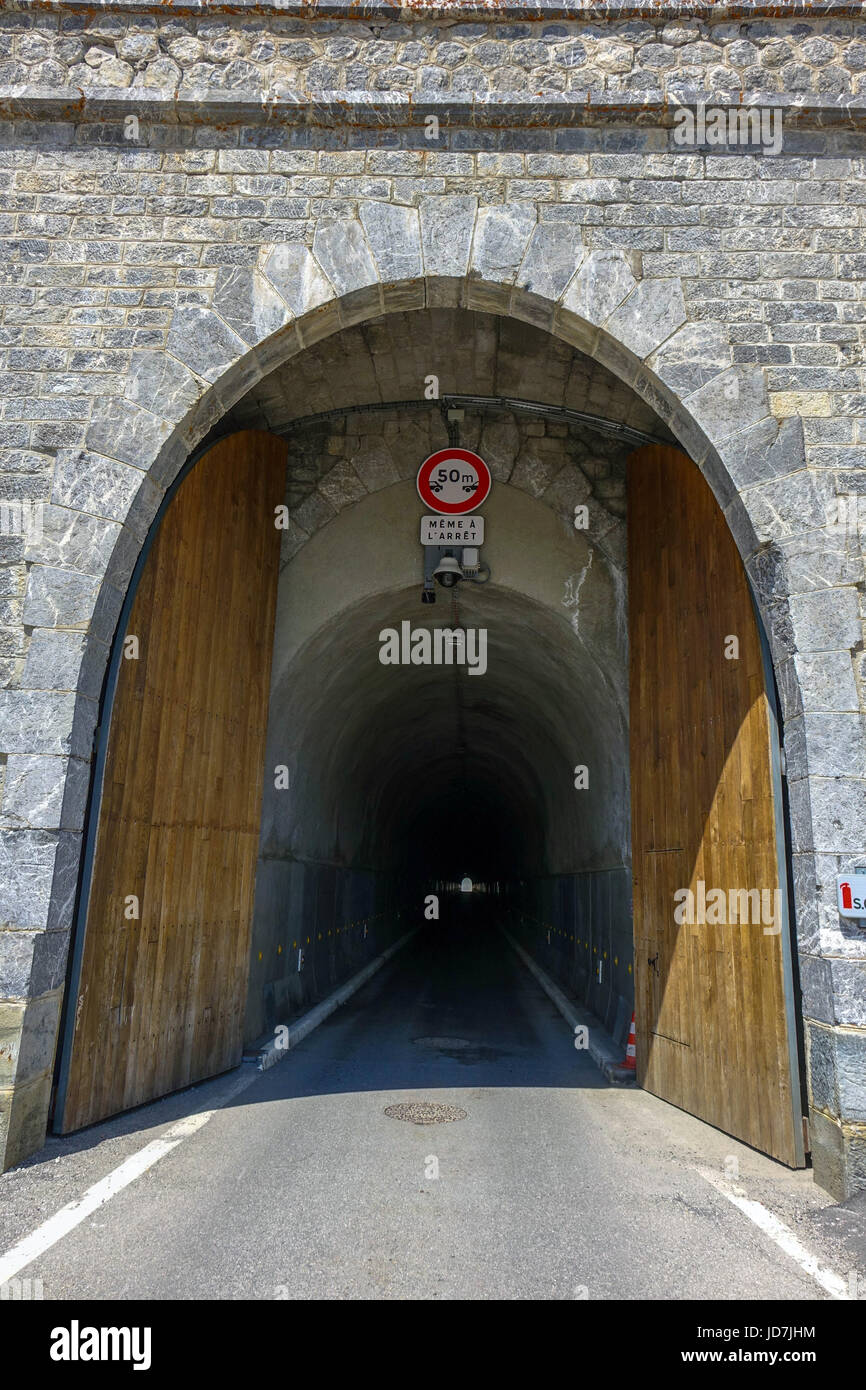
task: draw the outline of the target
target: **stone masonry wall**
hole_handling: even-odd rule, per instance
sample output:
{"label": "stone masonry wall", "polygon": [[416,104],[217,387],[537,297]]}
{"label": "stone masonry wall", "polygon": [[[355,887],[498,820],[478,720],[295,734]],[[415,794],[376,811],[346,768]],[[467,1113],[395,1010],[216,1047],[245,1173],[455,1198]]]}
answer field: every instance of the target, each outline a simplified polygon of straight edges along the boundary
{"label": "stone masonry wall", "polygon": [[[324,92],[451,93],[465,96],[523,92],[545,97],[563,93],[673,97],[693,87],[737,97],[744,91],[828,99],[866,94],[866,43],[852,6],[844,7],[853,17],[823,18],[817,5],[807,13],[795,7],[789,19],[748,18],[747,7],[680,5],[681,17],[638,15],[605,24],[568,16],[566,6],[549,23],[483,12],[465,18],[465,7],[440,7],[439,17],[427,19],[423,7],[404,9],[401,23],[377,13],[341,18],[333,5],[326,19],[303,17],[300,6],[232,12],[222,5],[209,6],[207,13],[187,13],[181,4],[149,14],[112,5],[12,10],[1,17],[0,87],[37,86],[47,89],[133,89],[190,96],[208,89],[306,99]],[[723,17],[737,7],[739,17]]]}
{"label": "stone masonry wall", "polygon": [[[816,1174],[835,1193],[866,1185],[866,930],[836,912],[835,874],[866,860],[864,382],[866,135],[861,131],[866,25],[842,4],[772,19],[757,5],[696,6],[598,7],[605,18],[494,16],[373,12],[375,21],[268,12],[240,14],[67,5],[0,11],[0,389],[0,500],[7,504],[0,549],[0,1145],[13,1163],[42,1142],[72,920],[100,686],[125,587],[162,494],[191,450],[257,381],[312,342],[383,313],[447,303],[527,319],[601,361],[649,403],[707,475],[738,539],[768,627],[783,707]],[[769,99],[784,115],[783,149],[683,147],[674,142],[672,98],[703,91],[730,102]],[[14,507],[43,503],[39,530],[15,529]]]}

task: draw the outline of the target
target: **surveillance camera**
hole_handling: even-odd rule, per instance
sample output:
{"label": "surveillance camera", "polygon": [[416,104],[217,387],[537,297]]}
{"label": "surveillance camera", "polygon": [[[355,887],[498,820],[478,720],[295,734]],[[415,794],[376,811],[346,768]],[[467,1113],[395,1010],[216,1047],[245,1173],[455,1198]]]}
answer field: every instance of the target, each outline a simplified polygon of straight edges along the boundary
{"label": "surveillance camera", "polygon": [[463,572],[456,558],[450,555],[444,555],[434,571],[434,577],[443,587],[450,588],[463,579]]}

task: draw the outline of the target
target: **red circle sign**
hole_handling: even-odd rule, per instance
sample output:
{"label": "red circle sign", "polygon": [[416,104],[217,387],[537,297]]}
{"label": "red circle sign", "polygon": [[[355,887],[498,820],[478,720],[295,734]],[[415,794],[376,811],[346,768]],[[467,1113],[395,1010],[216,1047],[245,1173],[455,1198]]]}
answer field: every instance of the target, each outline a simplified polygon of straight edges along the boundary
{"label": "red circle sign", "polygon": [[417,490],[423,502],[439,514],[453,515],[469,513],[485,501],[490,491],[492,479],[488,466],[475,452],[454,447],[440,450],[428,457],[420,467],[417,477]]}

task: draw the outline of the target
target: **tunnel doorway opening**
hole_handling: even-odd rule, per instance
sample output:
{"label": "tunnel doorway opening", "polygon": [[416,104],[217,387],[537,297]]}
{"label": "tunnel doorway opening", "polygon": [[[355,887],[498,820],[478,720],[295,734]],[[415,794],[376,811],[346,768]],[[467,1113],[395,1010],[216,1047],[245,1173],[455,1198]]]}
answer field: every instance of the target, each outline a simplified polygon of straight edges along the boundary
{"label": "tunnel doorway opening", "polygon": [[[545,359],[547,335],[502,321],[491,377],[453,411],[419,406],[399,391],[372,405],[353,382],[353,401],[309,423],[297,408],[283,439],[270,433],[290,390],[307,394],[319,368],[272,384],[273,399],[253,392],[220,426],[229,432],[195,468],[233,440],[247,439],[252,478],[269,438],[292,519],[278,568],[272,550],[247,575],[247,595],[272,586],[273,619],[251,614],[245,633],[257,637],[242,666],[255,676],[231,698],[265,710],[245,757],[227,756],[229,775],[201,783],[202,836],[220,833],[231,908],[223,929],[235,949],[230,968],[202,901],[209,882],[199,844],[177,849],[195,816],[169,797],[177,842],[159,855],[156,810],[127,816],[139,866],[127,883],[111,873],[99,889],[97,844],[124,815],[110,804],[112,745],[133,757],[139,733],[115,688],[103,716],[107,741],[100,799],[94,801],[88,897],[82,898],[57,1114],[63,1132],[226,1068],[248,1045],[303,1009],[418,924],[425,899],[444,878],[459,890],[469,826],[476,879],[497,884],[496,903],[526,947],[624,1042],[633,1006],[638,1014],[640,1082],[656,1093],[794,1164],[803,1161],[796,1120],[790,960],[780,948],[768,967],[764,933],[738,944],[749,989],[737,995],[732,952],[689,921],[663,933],[675,892],[696,892],[729,785],[772,750],[758,728],[746,756],[738,731],[767,692],[749,666],[752,700],[740,713],[728,690],[719,707],[730,720],[713,778],[688,804],[689,849],[653,838],[668,812],[664,781],[672,766],[707,762],[703,734],[719,723],[704,702],[723,688],[717,680],[699,687],[687,749],[659,745],[658,693],[708,637],[696,620],[685,659],[675,639],[684,610],[665,612],[651,561],[643,564],[645,604],[636,607],[627,580],[642,555],[626,552],[640,528],[626,523],[625,492],[647,461],[627,462],[641,436],[665,439],[666,431],[612,376],[559,343]],[[422,609],[412,472],[427,452],[456,438],[492,459],[496,481],[486,509],[494,585],[440,598],[435,612]],[[746,642],[742,565],[715,499],[693,528],[690,508],[706,502],[679,485],[698,470],[666,441],[651,492],[679,514],[693,571],[664,573],[682,596],[700,569],[706,536],[726,535],[713,552],[715,596],[737,565],[740,636]],[[380,634],[410,619],[414,627],[469,626],[488,632],[488,668],[481,680],[457,669],[381,663]],[[207,669],[207,645],[194,606],[195,583],[179,584],[177,625],[193,648],[186,670]],[[180,738],[174,713],[153,718],[157,745],[212,748],[201,704]],[[729,877],[705,887],[753,891],[749,844],[759,842],[768,874],[774,802]],[[555,378],[571,406],[521,402],[512,387],[524,377],[542,400]],[[142,692],[175,709],[167,661]],[[235,536],[243,487],[230,494],[223,538]],[[359,351],[348,344],[322,356],[331,391],[341,375],[334,355]],[[173,881],[176,896],[157,910],[149,884]],[[410,347],[389,324],[392,373]],[[212,618],[242,635],[232,599]],[[198,571],[227,562],[202,539]],[[257,502],[272,541],[273,486]],[[142,926],[134,936],[124,915],[128,898],[136,898]],[[725,1109],[732,1079],[746,1099],[741,1114]],[[382,355],[385,328],[373,326],[369,356]],[[674,1046],[692,1055],[688,1084],[682,1058],[662,1061]],[[228,816],[230,782],[247,819]],[[199,864],[199,898],[188,894],[190,864]],[[660,521],[652,534],[656,557],[667,554]],[[170,569],[196,549],[176,541]],[[703,669],[711,671],[721,658],[707,646]],[[707,968],[714,953],[727,962],[718,976]],[[631,858],[636,809],[640,858]],[[586,531],[574,524],[579,507],[589,515]],[[143,620],[129,612],[124,633]]]}

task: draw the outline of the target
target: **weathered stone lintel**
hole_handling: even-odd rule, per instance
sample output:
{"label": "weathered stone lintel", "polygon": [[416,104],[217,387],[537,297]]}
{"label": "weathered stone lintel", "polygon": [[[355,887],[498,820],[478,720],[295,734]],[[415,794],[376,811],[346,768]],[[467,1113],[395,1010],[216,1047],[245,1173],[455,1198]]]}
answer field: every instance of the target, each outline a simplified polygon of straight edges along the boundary
{"label": "weathered stone lintel", "polygon": [[[719,108],[780,110],[787,126],[866,130],[866,96],[827,96],[751,91],[734,100],[731,93],[681,87],[676,101],[635,93],[612,94],[592,89],[567,94],[508,92],[458,96],[451,92],[410,93],[343,90],[294,95],[205,88],[160,93],[148,88],[51,88],[21,85],[0,87],[0,119],[119,121],[132,114],[140,120],[172,125],[226,124],[366,128],[421,126],[432,116],[448,128],[562,128],[589,127],[623,121],[671,129],[678,109],[703,104]],[[694,155],[696,147],[682,146],[682,155]],[[737,153],[756,152],[751,146],[743,146]]]}
{"label": "weathered stone lintel", "polygon": [[[861,18],[862,0],[754,0],[525,0],[497,0],[495,7],[488,0],[398,0],[282,0],[171,0],[170,13],[184,15],[240,14],[312,19],[352,19],[356,21],[397,21],[483,18],[488,21],[527,21],[576,20],[617,22],[636,19],[661,22],[691,18],[713,23],[768,18]],[[9,6],[53,11],[150,14],[166,15],[166,6],[153,0],[38,0],[34,4]]]}

